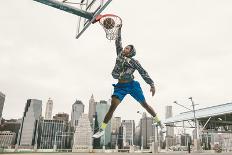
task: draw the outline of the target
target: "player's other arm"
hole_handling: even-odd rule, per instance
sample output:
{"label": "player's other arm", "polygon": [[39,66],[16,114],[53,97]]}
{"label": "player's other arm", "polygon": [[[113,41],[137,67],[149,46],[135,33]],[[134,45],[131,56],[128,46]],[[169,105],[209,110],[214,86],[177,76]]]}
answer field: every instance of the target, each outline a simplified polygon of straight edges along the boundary
{"label": "player's other arm", "polygon": [[120,26],[118,30],[118,36],[116,38],[115,43],[117,55],[119,55],[122,50],[123,50],[121,40],[121,29],[122,25],[118,25]]}
{"label": "player's other arm", "polygon": [[138,61],[137,62],[135,59],[134,64],[135,69],[137,69],[139,73],[146,83],[150,85],[151,88],[150,89],[151,93],[152,91],[152,96],[154,96],[155,92],[154,82],[153,81],[146,71],[141,65]]}

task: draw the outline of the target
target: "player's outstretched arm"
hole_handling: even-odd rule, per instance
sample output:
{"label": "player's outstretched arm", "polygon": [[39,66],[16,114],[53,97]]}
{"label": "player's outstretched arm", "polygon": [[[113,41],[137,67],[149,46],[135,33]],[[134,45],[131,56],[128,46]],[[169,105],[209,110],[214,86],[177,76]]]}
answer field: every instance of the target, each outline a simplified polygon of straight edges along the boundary
{"label": "player's outstretched arm", "polygon": [[116,38],[115,43],[117,55],[121,54],[120,53],[123,49],[121,41],[121,31],[122,25],[120,24],[121,25],[116,25],[119,27],[118,32],[118,34]]}
{"label": "player's outstretched arm", "polygon": [[151,86],[150,89],[151,94],[152,92],[152,96],[154,96],[155,92],[155,88],[153,80],[151,78],[146,71],[141,65],[138,61],[134,61],[134,66],[138,71],[141,76],[144,80],[145,82]]}

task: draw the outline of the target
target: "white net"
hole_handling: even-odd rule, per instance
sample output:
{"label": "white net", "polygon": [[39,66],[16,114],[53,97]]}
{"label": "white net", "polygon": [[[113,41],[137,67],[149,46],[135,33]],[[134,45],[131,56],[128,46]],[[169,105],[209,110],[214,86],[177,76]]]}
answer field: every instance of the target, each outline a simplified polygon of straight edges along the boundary
{"label": "white net", "polygon": [[104,30],[106,34],[106,38],[109,40],[115,40],[117,38],[118,30],[122,23],[122,22],[121,18],[115,15],[104,15],[106,16],[102,16],[102,17],[99,21]]}

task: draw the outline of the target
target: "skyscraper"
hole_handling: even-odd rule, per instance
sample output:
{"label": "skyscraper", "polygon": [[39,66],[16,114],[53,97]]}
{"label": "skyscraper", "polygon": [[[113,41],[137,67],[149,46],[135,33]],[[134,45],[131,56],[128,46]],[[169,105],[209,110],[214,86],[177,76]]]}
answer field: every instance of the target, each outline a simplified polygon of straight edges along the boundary
{"label": "skyscraper", "polygon": [[[105,116],[109,109],[110,105],[106,103],[108,102],[104,100],[102,100],[96,104],[96,108],[97,118],[99,120],[97,120],[99,124],[97,125],[100,127],[102,122],[103,122]],[[105,130],[105,135],[101,137],[101,141],[100,142],[101,146],[106,145],[108,145],[109,147],[111,140],[111,121],[109,121]]]}
{"label": "skyscraper", "polygon": [[22,119],[21,126],[19,131],[18,142],[18,146],[22,148],[33,148],[34,145],[36,148],[37,143],[38,133],[38,129],[39,119],[41,118],[42,112],[42,102],[41,100],[33,99],[29,99],[26,104]]}
{"label": "skyscraper", "polygon": [[78,121],[80,117],[82,114],[83,112],[84,114],[84,103],[83,105],[82,101],[78,100],[77,99],[73,105],[72,105],[71,120],[71,125],[72,127],[76,127],[78,125]]}
{"label": "skyscraper", "polygon": [[49,98],[46,105],[45,118],[45,119],[50,120],[52,119],[52,115],[53,105],[53,100],[52,102],[51,98]]}
{"label": "skyscraper", "polygon": [[39,139],[40,139],[39,148],[42,149],[53,149],[54,147],[55,144],[57,149],[65,149],[67,146],[67,139],[66,141],[68,135],[65,134],[65,131],[66,133],[68,129],[68,125],[66,121],[62,120],[42,120],[41,123],[41,133]]}
{"label": "skyscraper", "polygon": [[89,111],[88,115],[91,125],[93,123],[93,119],[96,111],[96,103],[94,99],[94,96],[92,95],[89,101]]}
{"label": "skyscraper", "polygon": [[75,151],[77,149],[90,149],[92,146],[92,129],[90,125],[90,120],[89,122],[88,114],[82,114],[80,118],[79,117],[79,122],[76,128],[74,135],[74,139],[72,151]]}
{"label": "skyscraper", "polygon": [[0,148],[8,148],[13,146],[15,141],[16,135],[16,133],[9,131],[0,131]]}
{"label": "skyscraper", "polygon": [[140,143],[142,146],[142,143],[144,148],[149,148],[151,144],[152,141],[154,141],[157,130],[157,126],[156,128],[154,124],[153,126],[153,118],[151,117],[147,117],[146,113],[143,113],[143,115],[141,119],[140,120],[140,131],[141,135],[140,139],[141,137]]}
{"label": "skyscraper", "polygon": [[135,125],[134,120],[122,120],[121,126],[123,127],[123,140],[124,140],[123,142],[123,146],[127,146],[134,145],[134,141]]}
{"label": "skyscraper", "polygon": [[54,116],[53,117],[54,120],[62,120],[66,122],[67,124],[69,120],[69,115],[66,113],[59,113]]}
{"label": "skyscraper", "polygon": [[[169,147],[174,145],[174,127],[171,127],[175,124],[171,123],[167,125],[166,128],[167,132],[166,130],[166,149],[170,148]],[[173,116],[172,110],[172,106],[166,106],[165,109],[165,119],[167,119]]]}
{"label": "skyscraper", "polygon": [[0,93],[0,126],[1,124],[2,116],[3,108],[5,100],[5,96],[1,91]]}
{"label": "skyscraper", "polygon": [[112,121],[112,133],[119,133],[119,129],[121,125],[121,117],[113,117],[111,123]]}
{"label": "skyscraper", "polygon": [[17,139],[21,123],[21,119],[12,119],[10,120],[4,120],[2,124],[1,126],[0,124],[0,131],[11,131],[12,133],[16,133],[16,137],[14,142],[13,143],[14,146],[17,142]]}
{"label": "skyscraper", "polygon": [[113,117],[111,122],[112,126],[110,127],[112,127],[111,132],[111,147],[114,148],[115,148],[117,143],[118,143],[119,135],[119,131],[121,124],[121,117]]}

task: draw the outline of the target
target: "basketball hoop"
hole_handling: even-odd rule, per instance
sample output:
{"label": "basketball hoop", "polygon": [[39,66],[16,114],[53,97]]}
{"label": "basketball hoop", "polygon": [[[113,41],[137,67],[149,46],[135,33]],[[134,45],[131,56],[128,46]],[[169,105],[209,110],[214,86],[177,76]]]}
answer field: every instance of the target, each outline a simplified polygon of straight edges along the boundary
{"label": "basketball hoop", "polygon": [[106,34],[106,38],[109,40],[115,40],[118,36],[117,37],[118,33],[118,29],[121,27],[122,21],[123,20],[119,17],[115,15],[111,14],[104,14],[106,15],[101,15],[97,16],[95,21],[93,23],[97,22],[98,20],[100,24],[103,28]]}

